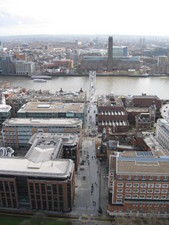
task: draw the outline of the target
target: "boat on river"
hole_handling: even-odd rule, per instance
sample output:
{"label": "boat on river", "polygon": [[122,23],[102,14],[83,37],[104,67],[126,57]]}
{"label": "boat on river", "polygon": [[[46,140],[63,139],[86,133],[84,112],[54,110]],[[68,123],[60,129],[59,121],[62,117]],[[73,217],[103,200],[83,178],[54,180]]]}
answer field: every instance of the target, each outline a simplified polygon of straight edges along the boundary
{"label": "boat on river", "polygon": [[39,75],[33,75],[32,74],[31,79],[46,79],[44,80],[48,79],[52,79],[52,77],[51,76]]}
{"label": "boat on river", "polygon": [[34,82],[47,82],[47,80],[43,79],[33,79]]}

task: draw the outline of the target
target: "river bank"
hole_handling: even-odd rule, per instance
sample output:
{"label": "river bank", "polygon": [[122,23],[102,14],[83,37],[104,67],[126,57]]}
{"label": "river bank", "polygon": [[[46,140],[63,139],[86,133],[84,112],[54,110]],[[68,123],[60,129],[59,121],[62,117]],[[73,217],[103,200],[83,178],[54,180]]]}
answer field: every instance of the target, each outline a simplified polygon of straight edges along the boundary
{"label": "river bank", "polygon": [[[96,76],[95,96],[106,94],[113,92],[117,95],[139,95],[143,93],[147,93],[147,95],[156,95],[162,99],[169,99],[169,76],[151,77],[137,77],[103,76]],[[89,92],[89,76],[54,76],[46,82],[42,83],[35,82],[29,77],[21,76],[15,77],[17,76],[0,76],[0,81],[7,81],[14,87],[21,87],[26,88],[26,90],[32,89],[39,90],[49,90],[54,93],[62,88],[64,92],[65,91],[78,91],[82,88],[85,91]]]}
{"label": "river bank", "polygon": [[[169,74],[128,74],[112,73],[96,73],[96,76],[101,77],[136,77],[140,78],[145,77],[143,78],[148,77],[169,77]],[[89,73],[79,74],[75,73],[71,74],[58,73],[56,74],[42,74],[40,75],[46,76],[51,75],[49,76],[56,77],[85,77],[89,76]],[[17,74],[7,74],[3,73],[3,75],[1,72],[0,76],[7,76],[11,77],[9,76],[16,77],[26,77],[31,78],[31,76],[30,75],[26,75],[22,74],[23,75]]]}

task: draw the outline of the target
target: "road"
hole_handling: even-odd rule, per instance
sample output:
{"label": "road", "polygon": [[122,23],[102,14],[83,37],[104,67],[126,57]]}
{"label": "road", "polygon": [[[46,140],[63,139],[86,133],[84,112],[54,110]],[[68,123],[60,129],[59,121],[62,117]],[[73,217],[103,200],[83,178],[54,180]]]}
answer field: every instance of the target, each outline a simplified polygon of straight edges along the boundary
{"label": "road", "polygon": [[[107,200],[107,192],[107,179],[106,168],[105,163],[101,162],[100,163],[96,157],[95,140],[95,138],[86,137],[83,143],[81,153],[81,163],[83,160],[84,164],[85,165],[80,165],[78,170],[76,174],[75,183],[76,188],[75,189],[75,198],[73,210],[72,209],[71,215],[86,215],[91,217],[94,216],[106,216]],[[100,215],[98,212],[99,206],[101,206],[103,211],[104,212]],[[99,196],[99,189],[101,193],[101,196]],[[101,184],[101,187],[98,185]],[[100,199],[100,203],[99,205],[99,201]]]}

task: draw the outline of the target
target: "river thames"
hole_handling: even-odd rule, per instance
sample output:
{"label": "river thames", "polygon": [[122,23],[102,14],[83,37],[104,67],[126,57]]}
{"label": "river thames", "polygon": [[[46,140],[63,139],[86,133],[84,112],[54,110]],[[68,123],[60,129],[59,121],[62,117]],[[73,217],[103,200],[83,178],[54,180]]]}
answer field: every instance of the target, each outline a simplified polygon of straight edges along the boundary
{"label": "river thames", "polygon": [[[156,95],[162,99],[169,99],[169,77],[146,77],[142,78],[138,77],[97,77],[96,82],[96,96],[103,94],[108,94],[113,91],[115,95],[139,95],[144,92],[149,95]],[[23,87],[27,89],[34,89],[49,90],[53,93],[60,90],[61,87],[65,91],[79,91],[81,87],[85,91],[89,90],[89,76],[81,77],[52,77],[52,79],[47,81],[43,83],[35,82],[28,77],[0,76],[0,81],[6,81],[10,82],[12,86],[16,86]]]}

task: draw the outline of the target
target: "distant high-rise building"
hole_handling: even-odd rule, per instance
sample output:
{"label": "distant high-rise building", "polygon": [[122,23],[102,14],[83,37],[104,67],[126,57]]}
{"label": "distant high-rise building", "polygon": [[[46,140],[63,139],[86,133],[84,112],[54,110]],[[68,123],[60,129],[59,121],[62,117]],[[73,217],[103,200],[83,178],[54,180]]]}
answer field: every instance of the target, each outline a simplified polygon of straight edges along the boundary
{"label": "distant high-rise building", "polygon": [[127,46],[113,46],[113,58],[116,57],[127,57],[128,55],[128,50]]}
{"label": "distant high-rise building", "polygon": [[10,56],[0,56],[0,73],[6,74],[10,74],[10,73],[14,74],[16,73],[16,69],[15,64],[12,60]]}
{"label": "distant high-rise building", "polygon": [[108,71],[111,71],[113,68],[112,58],[113,54],[113,47],[112,49],[113,43],[113,38],[111,37],[109,37],[108,42]]}

